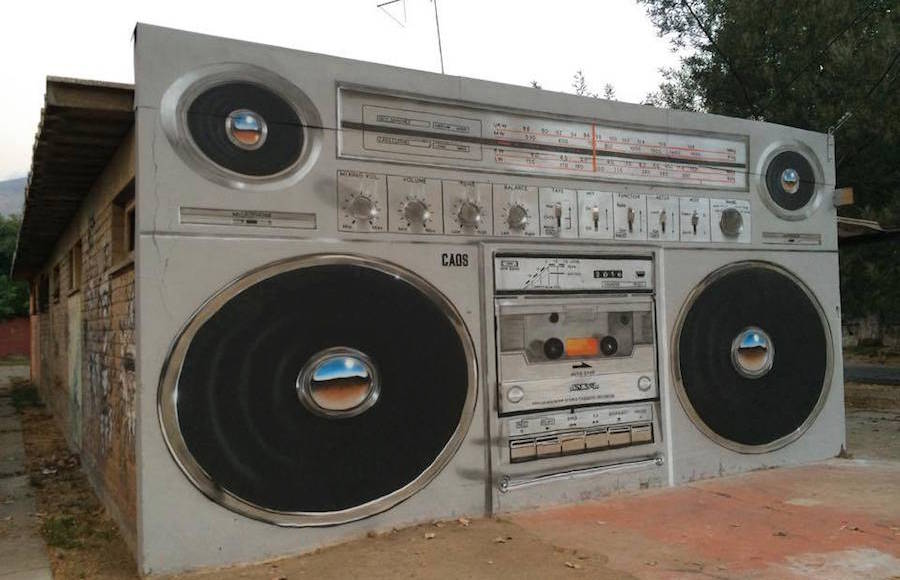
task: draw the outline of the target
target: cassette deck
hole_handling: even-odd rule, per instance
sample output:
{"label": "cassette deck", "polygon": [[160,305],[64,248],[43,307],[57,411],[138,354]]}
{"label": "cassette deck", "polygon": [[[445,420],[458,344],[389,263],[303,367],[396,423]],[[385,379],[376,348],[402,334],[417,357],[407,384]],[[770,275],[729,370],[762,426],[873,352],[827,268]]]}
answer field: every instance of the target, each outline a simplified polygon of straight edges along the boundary
{"label": "cassette deck", "polygon": [[[494,258],[498,407],[505,442],[503,458],[515,463],[653,444],[660,430],[654,427],[655,415],[651,402],[658,398],[657,365],[653,291],[653,261],[647,256],[497,254]],[[620,403],[639,403],[623,407]]]}

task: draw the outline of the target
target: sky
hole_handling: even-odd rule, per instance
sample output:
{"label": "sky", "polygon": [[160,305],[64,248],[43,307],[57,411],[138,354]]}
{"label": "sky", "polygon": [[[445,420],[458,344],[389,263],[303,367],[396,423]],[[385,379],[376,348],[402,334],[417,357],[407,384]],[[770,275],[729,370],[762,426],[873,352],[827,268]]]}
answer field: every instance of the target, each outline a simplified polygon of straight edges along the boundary
{"label": "sky", "polygon": [[[47,75],[133,83],[132,38],[133,25],[138,21],[204,33],[422,70],[440,71],[432,0],[402,0],[390,7],[392,14],[401,20],[405,2],[406,24],[401,25],[376,5],[386,0],[298,0],[278,2],[266,0],[201,2],[165,0],[84,1],[18,0],[5,5],[5,25],[0,40],[0,58],[5,80],[0,95],[4,124],[0,136],[0,180],[27,175]],[[641,6],[630,0],[437,0],[446,73],[521,85],[537,80],[544,89],[571,92],[572,75],[581,68],[592,90],[600,93],[605,83],[614,85],[618,101],[640,102],[661,82],[660,68],[678,64],[666,40],[659,38]]]}

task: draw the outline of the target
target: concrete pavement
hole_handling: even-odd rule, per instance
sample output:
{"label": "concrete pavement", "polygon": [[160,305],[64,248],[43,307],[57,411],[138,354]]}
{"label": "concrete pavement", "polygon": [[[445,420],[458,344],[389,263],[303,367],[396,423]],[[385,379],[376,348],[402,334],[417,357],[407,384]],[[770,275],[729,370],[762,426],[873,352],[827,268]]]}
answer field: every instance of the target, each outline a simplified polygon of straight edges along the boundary
{"label": "concrete pavement", "polygon": [[888,385],[900,385],[900,367],[871,364],[845,363],[844,370],[844,376],[846,381],[851,381],[863,383],[881,384]]}
{"label": "concrete pavement", "polygon": [[40,534],[38,521],[34,516],[36,509],[34,498],[24,466],[25,452],[22,437],[22,428],[20,420],[12,404],[10,393],[10,379],[17,376],[28,377],[28,367],[21,367],[0,367],[0,580],[51,580],[52,576],[46,547]]}

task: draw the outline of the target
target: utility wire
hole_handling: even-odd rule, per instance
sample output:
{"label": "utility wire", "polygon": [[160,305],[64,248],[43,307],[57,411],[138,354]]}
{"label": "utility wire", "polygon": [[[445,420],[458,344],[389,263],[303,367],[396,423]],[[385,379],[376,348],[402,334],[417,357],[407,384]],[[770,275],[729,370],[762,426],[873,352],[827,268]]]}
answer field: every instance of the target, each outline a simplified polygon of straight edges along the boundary
{"label": "utility wire", "polygon": [[762,107],[764,109],[774,101],[781,97],[796,81],[808,71],[835,42],[853,27],[870,12],[877,6],[879,0],[875,0],[858,12],[848,25],[830,39],[822,49],[821,49],[800,68],[774,95],[765,101]]}
{"label": "utility wire", "polygon": [[706,27],[692,8],[685,0],[680,0],[681,5],[689,12],[691,16],[702,31],[714,50],[725,63],[727,65],[729,73],[734,77],[740,87],[747,105],[751,110],[754,116],[758,116],[758,109],[751,98],[745,84],[739,74],[733,62],[719,47]]}

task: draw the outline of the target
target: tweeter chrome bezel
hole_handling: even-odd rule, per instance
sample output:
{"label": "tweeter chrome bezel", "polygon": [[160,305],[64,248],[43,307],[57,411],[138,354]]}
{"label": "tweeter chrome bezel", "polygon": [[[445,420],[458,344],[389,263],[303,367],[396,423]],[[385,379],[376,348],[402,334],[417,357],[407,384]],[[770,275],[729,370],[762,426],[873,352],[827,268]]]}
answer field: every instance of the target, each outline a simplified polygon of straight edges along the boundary
{"label": "tweeter chrome bezel", "polygon": [[[314,254],[286,259],[267,264],[245,273],[208,298],[191,316],[177,334],[163,363],[157,390],[157,413],[164,441],[174,461],[192,484],[209,499],[234,512],[261,521],[285,527],[320,527],[349,523],[381,513],[410,498],[428,485],[451,461],[461,446],[474,418],[478,392],[478,369],[475,347],[462,315],[444,294],[424,278],[405,268],[378,258],[349,253],[345,254]],[[177,407],[179,379],[186,356],[196,334],[226,303],[246,289],[267,279],[288,271],[334,265],[353,266],[372,269],[392,276],[410,285],[430,300],[448,320],[459,338],[466,362],[466,394],[459,422],[449,439],[430,465],[404,486],[376,499],[346,509],[319,512],[278,510],[264,507],[243,498],[218,484],[190,452],[180,426]]]}
{"label": "tweeter chrome bezel", "polygon": [[[808,431],[819,416],[830,394],[833,380],[834,364],[834,344],[831,325],[820,302],[816,297],[812,289],[797,276],[782,266],[771,262],[759,260],[744,260],[719,267],[702,279],[688,294],[680,310],[671,337],[671,367],[675,390],[679,403],[693,425],[710,440],[722,447],[738,453],[751,455],[769,453],[782,448],[797,440]],[[704,290],[716,281],[732,272],[750,268],[766,268],[785,276],[802,290],[813,306],[822,325],[827,347],[826,358],[826,365],[822,389],[818,399],[806,419],[793,431],[771,442],[759,445],[751,445],[737,442],[722,436],[709,427],[696,411],[685,389],[680,364],[680,339],[684,323],[693,305]]]}
{"label": "tweeter chrome bezel", "polygon": [[[769,144],[760,154],[755,172],[757,192],[761,200],[777,217],[789,221],[797,221],[810,218],[821,205],[825,197],[825,177],[824,170],[816,154],[808,145],[795,141],[779,141]],[[784,152],[793,152],[802,156],[810,165],[815,177],[814,193],[808,202],[803,206],[795,210],[789,210],[782,207],[772,199],[768,188],[767,179],[768,168],[775,157]]]}
{"label": "tweeter chrome bezel", "polygon": [[[246,64],[227,63],[197,69],[181,76],[165,91],[160,104],[160,116],[163,130],[169,142],[180,158],[200,175],[217,184],[240,190],[270,191],[284,188],[296,183],[309,172],[321,152],[323,139],[321,116],[313,103],[302,90],[286,79],[266,69]],[[302,124],[303,141],[300,154],[291,165],[276,173],[262,176],[247,175],[223,167],[204,154],[191,135],[187,120],[188,110],[195,99],[204,92],[217,86],[235,82],[254,84],[279,96],[294,110]]]}

